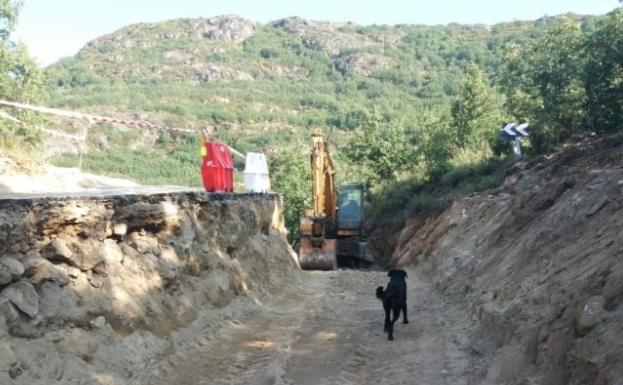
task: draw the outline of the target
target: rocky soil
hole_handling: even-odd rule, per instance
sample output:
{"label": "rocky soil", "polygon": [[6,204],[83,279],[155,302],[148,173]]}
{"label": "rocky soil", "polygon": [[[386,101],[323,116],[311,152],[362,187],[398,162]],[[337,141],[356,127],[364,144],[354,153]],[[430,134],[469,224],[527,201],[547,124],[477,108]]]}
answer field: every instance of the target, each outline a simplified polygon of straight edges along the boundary
{"label": "rocky soil", "polygon": [[145,373],[145,368],[171,353],[175,347],[173,331],[180,340],[189,339],[199,330],[208,329],[221,318],[238,316],[259,297],[282,290],[297,279],[298,266],[284,235],[281,202],[277,195],[264,195],[185,193],[175,194],[0,200],[0,383],[31,384],[124,384]]}
{"label": "rocky soil", "polygon": [[623,135],[573,145],[553,155],[521,162],[510,170],[502,187],[455,202],[440,214],[412,220],[400,235],[393,259],[395,265],[415,265],[418,271],[436,281],[439,288],[449,295],[462,295],[476,325],[469,337],[475,367],[481,368],[475,384],[623,384],[623,376],[623,210]]}

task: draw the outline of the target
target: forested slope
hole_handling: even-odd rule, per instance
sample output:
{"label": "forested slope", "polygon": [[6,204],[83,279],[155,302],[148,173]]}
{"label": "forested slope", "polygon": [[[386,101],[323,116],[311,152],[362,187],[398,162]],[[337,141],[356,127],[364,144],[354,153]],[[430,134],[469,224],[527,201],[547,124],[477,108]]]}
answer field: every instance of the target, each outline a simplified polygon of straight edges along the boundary
{"label": "forested slope", "polygon": [[[502,121],[529,121],[534,130],[530,143],[526,143],[527,152],[546,152],[576,133],[617,131],[621,126],[623,17],[620,8],[605,16],[568,15],[491,25],[382,25],[362,26],[351,23],[317,22],[290,17],[262,25],[233,15],[202,19],[183,19],[129,26],[88,43],[75,57],[63,59],[45,70],[45,103],[52,106],[153,121],[169,125],[210,130],[240,151],[261,151],[268,154],[275,188],[285,196],[287,224],[293,230],[301,211],[308,204],[309,178],[307,157],[309,134],[314,127],[321,127],[329,137],[335,156],[339,181],[364,180],[371,189],[371,214],[391,212],[398,223],[414,211],[437,205],[438,189],[463,194],[497,185],[509,150],[495,139]],[[196,136],[176,136],[103,126],[91,127],[82,166],[90,171],[128,176],[141,182],[198,185],[199,145]],[[78,155],[63,155],[52,159],[57,165],[77,165]],[[49,122],[73,132],[81,132],[81,128],[67,122]]]}

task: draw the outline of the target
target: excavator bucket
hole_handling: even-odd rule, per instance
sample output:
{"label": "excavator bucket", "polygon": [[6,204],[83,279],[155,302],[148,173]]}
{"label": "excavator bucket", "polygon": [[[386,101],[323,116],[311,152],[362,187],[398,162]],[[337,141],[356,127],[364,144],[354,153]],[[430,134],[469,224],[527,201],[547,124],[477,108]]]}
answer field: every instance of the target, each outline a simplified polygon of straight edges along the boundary
{"label": "excavator bucket", "polygon": [[299,259],[299,263],[302,269],[309,270],[333,270],[336,266],[336,239],[325,239],[323,242],[322,247],[315,247],[312,243],[310,239],[303,238],[300,242]]}

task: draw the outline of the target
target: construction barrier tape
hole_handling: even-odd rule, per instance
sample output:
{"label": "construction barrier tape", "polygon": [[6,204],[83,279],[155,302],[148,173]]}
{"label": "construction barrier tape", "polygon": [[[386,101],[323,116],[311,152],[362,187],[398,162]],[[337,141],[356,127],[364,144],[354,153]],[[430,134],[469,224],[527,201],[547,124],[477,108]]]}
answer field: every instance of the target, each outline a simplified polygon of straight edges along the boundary
{"label": "construction barrier tape", "polygon": [[[85,120],[90,123],[106,123],[164,131],[181,132],[185,133],[198,134],[197,130],[186,129],[182,128],[175,128],[140,120],[131,120],[114,118],[71,111],[32,105],[30,104],[13,102],[0,100],[0,105],[42,113],[75,119]],[[5,113],[0,111],[0,116],[21,124],[24,123]],[[245,155],[228,146],[232,153],[245,159]],[[38,130],[50,133],[54,131],[43,129]],[[65,136],[69,134],[55,134],[58,136]]]}

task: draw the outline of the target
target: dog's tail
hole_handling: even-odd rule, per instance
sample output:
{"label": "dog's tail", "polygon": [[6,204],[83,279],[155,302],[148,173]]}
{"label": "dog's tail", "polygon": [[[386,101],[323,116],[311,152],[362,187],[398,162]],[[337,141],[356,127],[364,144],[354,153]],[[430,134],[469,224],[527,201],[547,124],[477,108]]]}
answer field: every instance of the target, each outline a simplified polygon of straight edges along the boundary
{"label": "dog's tail", "polygon": [[382,286],[378,286],[376,290],[376,297],[381,300],[383,300],[385,295],[384,288]]}

